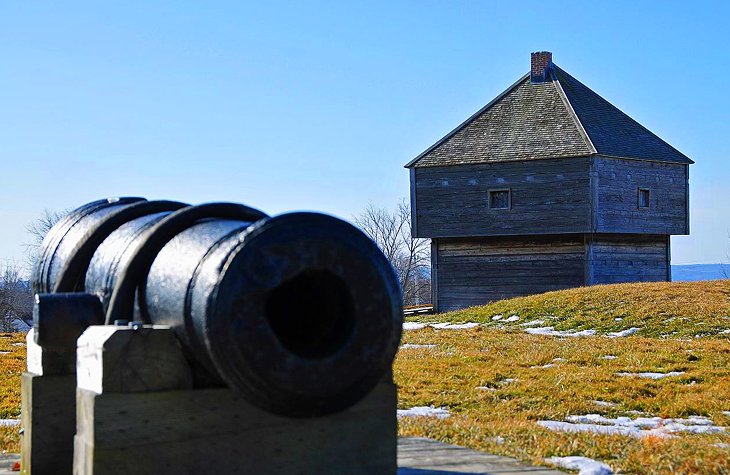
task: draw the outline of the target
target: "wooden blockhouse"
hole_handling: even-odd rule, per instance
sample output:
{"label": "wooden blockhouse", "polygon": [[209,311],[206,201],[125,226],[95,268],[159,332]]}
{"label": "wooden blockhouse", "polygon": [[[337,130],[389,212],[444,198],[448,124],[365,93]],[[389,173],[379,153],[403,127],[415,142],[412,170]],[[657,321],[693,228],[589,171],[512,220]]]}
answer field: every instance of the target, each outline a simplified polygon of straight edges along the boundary
{"label": "wooden blockhouse", "polygon": [[531,71],[443,138],[405,166],[410,170],[411,203],[413,236],[432,239],[432,300],[436,311],[448,311],[506,298],[592,284],[670,280],[670,235],[689,235],[689,158],[659,138],[556,65],[550,52],[532,53]]}

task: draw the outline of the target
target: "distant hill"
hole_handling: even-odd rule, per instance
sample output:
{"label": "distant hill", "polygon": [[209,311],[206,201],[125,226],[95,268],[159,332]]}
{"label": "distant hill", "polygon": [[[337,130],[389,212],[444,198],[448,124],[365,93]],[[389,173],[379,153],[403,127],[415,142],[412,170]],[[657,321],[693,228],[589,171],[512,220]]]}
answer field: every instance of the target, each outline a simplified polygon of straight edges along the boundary
{"label": "distant hill", "polygon": [[730,278],[730,264],[695,264],[691,265],[671,265],[672,281],[692,281],[713,280]]}

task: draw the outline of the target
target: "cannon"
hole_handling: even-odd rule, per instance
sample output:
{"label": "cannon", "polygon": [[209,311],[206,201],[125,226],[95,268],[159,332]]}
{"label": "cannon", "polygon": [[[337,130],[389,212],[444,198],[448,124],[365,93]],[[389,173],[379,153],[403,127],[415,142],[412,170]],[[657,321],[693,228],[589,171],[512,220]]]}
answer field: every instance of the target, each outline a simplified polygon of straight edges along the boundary
{"label": "cannon", "polygon": [[[398,279],[384,255],[366,235],[346,222],[324,214],[304,212],[288,213],[271,217],[258,210],[235,203],[211,203],[195,206],[173,201],[152,201],[131,197],[96,201],[75,209],[53,227],[44,240],[31,279],[36,298],[33,332],[29,342],[29,372],[37,374],[76,377],[76,443],[66,434],[59,436],[73,451],[73,473],[123,473],[102,469],[99,437],[81,440],[90,417],[97,428],[102,412],[91,403],[107,393],[122,393],[131,406],[153,393],[180,393],[184,399],[208,394],[213,404],[224,400],[234,414],[244,410],[248,419],[269,422],[249,424],[231,439],[233,445],[266,436],[256,435],[258,427],[289,425],[302,441],[314,433],[326,433],[323,424],[362,424],[363,412],[353,408],[367,403],[384,383],[388,388],[381,398],[391,413],[376,415],[388,425],[384,430],[394,456],[383,465],[394,468],[395,432],[395,399],[390,370],[400,340],[402,325],[402,302]],[[108,340],[115,333],[126,339],[118,359],[135,362],[131,373],[152,375],[136,386],[115,366],[103,366],[100,360],[110,360],[116,349]],[[23,461],[41,473],[42,461],[30,462],[33,443],[28,435],[43,430],[39,421],[24,418]],[[251,473],[266,473],[264,460],[253,469],[252,460],[257,457],[254,451],[224,467],[249,467]],[[44,398],[32,392],[32,376],[24,375],[23,405]],[[176,451],[166,462],[170,473],[189,468]],[[297,455],[289,461],[304,473],[321,471]],[[89,383],[89,378],[108,381],[116,370],[120,384],[110,391],[111,383]],[[172,360],[177,366],[175,378],[165,374]],[[61,456],[55,454],[52,473],[62,473],[58,466]],[[90,359],[85,356],[95,344],[99,347]],[[144,336],[149,334],[163,335],[162,340]],[[149,347],[165,348],[154,353]]]}

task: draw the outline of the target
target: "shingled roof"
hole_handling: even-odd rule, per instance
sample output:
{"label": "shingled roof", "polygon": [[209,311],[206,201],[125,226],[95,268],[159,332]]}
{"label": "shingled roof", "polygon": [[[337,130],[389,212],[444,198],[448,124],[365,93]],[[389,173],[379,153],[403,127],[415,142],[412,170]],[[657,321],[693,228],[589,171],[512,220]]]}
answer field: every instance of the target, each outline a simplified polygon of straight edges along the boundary
{"label": "shingled roof", "polygon": [[694,163],[687,157],[551,62],[550,56],[542,78],[538,80],[529,73],[447,135],[406,165],[406,167],[428,167],[505,161],[573,157],[597,155],[688,164]]}

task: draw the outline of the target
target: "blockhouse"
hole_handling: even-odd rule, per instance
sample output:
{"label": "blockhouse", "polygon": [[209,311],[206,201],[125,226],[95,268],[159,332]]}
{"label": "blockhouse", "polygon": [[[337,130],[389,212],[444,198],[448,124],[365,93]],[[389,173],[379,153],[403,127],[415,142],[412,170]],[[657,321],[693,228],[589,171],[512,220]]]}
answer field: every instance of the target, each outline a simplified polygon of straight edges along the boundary
{"label": "blockhouse", "polygon": [[531,53],[531,71],[431,147],[409,162],[413,236],[432,239],[432,299],[436,311],[449,311],[500,299],[592,284],[671,280],[670,259],[670,235],[689,235],[689,165],[694,162],[553,63],[551,52]]}

